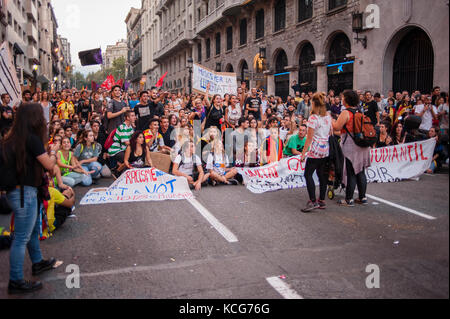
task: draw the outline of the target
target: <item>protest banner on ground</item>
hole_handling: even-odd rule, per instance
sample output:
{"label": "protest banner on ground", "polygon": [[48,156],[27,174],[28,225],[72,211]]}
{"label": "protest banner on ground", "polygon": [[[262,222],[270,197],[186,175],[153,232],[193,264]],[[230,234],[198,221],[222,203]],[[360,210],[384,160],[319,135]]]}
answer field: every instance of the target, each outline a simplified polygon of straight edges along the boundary
{"label": "protest banner on ground", "polygon": [[15,106],[21,102],[21,88],[13,62],[11,54],[7,42],[4,42],[0,48],[0,94],[8,93],[11,98],[11,106]]}
{"label": "protest banner on ground", "polygon": [[87,193],[80,203],[82,205],[88,205],[116,203],[174,200],[194,199],[194,197],[188,185],[187,179],[180,177],[176,177],[165,173],[154,168],[145,168],[143,169],[135,169],[127,171],[108,188],[93,189]]}
{"label": "protest banner on ground", "polygon": [[[371,167],[366,170],[366,175],[369,183],[383,183],[396,182],[421,176],[430,166],[432,161],[436,141],[433,138],[425,141],[388,147],[375,149],[371,149]],[[306,181],[304,177],[304,172],[306,163],[301,161],[300,156],[283,159],[279,162],[259,168],[239,168],[238,171],[243,177],[248,189],[253,193],[258,194],[274,191],[306,187]]]}
{"label": "protest banner on ground", "polygon": [[208,83],[212,83],[208,94],[213,95],[218,94],[222,96],[222,97],[226,94],[236,94],[237,90],[237,77],[235,73],[220,73],[210,70],[199,64],[194,63],[193,70],[193,90],[198,93],[205,94]]}

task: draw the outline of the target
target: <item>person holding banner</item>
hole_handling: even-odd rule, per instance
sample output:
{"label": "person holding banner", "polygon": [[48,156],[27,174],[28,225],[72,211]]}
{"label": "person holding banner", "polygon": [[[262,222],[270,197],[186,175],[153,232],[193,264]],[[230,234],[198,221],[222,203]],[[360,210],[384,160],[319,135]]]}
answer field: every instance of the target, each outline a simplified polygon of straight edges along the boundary
{"label": "person holding banner", "polygon": [[[302,211],[304,213],[308,213],[318,209],[326,209],[325,197],[326,195],[328,180],[325,170],[330,153],[329,137],[332,133],[332,119],[326,108],[324,93],[316,93],[312,99],[312,110],[307,124],[308,130],[307,138],[301,155],[302,161],[306,160],[305,177],[310,200]],[[314,172],[317,172],[320,184],[320,198],[317,202],[316,193],[316,189],[313,177]]]}
{"label": "person holding banner", "polygon": [[358,109],[360,101],[358,94],[355,91],[347,90],[343,93],[344,97],[343,102],[346,110],[342,112],[337,121],[333,121],[333,129],[336,131],[341,131],[341,145],[344,157],[344,183],[346,186],[346,199],[338,202],[340,206],[355,207],[355,202],[353,198],[356,186],[358,186],[359,198],[356,202],[363,205],[367,205],[368,201],[366,197],[367,185],[366,168],[369,168],[371,164],[370,155],[370,148],[363,148],[356,145],[350,134],[354,132],[354,115],[349,109],[356,111]]}

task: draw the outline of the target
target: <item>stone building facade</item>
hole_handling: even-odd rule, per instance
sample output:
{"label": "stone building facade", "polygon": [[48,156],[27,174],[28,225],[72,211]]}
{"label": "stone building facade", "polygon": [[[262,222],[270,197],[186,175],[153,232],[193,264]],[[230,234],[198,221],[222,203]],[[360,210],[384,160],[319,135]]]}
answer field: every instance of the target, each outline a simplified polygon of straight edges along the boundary
{"label": "stone building facade", "polygon": [[[153,60],[159,65],[159,75],[168,72],[164,89],[177,90],[188,87],[189,73],[186,61],[190,57],[197,62],[211,69],[236,73],[239,81],[247,81],[249,86],[262,88],[269,94],[284,96],[294,93],[290,86],[295,79],[300,85],[302,91],[316,90],[325,91],[332,89],[338,92],[348,88],[374,91],[386,94],[389,89],[410,91],[416,89],[427,92],[435,85],[441,86],[442,90],[449,91],[448,73],[449,61],[448,0],[399,0],[393,1],[373,0],[220,0],[197,1],[187,0],[158,0],[156,6],[156,13],[160,22],[159,39],[160,49],[153,53]],[[362,25],[357,34],[354,29],[354,13],[362,13]]]}
{"label": "stone building facade", "polygon": [[45,90],[53,88],[62,88],[65,80],[67,84],[69,80],[69,73],[64,71],[71,62],[69,57],[70,53],[63,54],[63,43],[70,48],[70,44],[66,41],[61,42],[57,34],[57,30],[58,26],[52,5],[50,0],[26,0],[22,1],[0,1],[0,6],[1,28],[0,32],[2,42],[7,41],[11,51],[15,58],[18,77],[22,85],[27,88],[33,88],[35,81],[37,86]]}
{"label": "stone building facade", "polygon": [[158,16],[156,13],[157,5],[157,1],[153,0],[142,0],[142,20],[141,18],[142,25],[142,53],[143,57],[142,66],[142,70],[146,77],[145,87],[148,88],[156,84],[160,76],[158,63],[157,65],[154,59],[155,53],[160,50],[160,43],[162,36],[160,32],[160,21]]}
{"label": "stone building facade", "polygon": [[119,41],[114,45],[108,45],[103,56],[103,63],[102,68],[105,69],[111,68],[113,65],[113,63],[117,58],[124,57],[126,62],[128,54],[128,50],[127,41],[123,39]]}
{"label": "stone building facade", "polygon": [[126,18],[125,22],[127,26],[127,41],[128,45],[127,68],[127,79],[130,80],[132,87],[135,91],[139,90],[143,72],[142,69],[142,23],[141,25],[142,10],[140,9],[132,8]]}

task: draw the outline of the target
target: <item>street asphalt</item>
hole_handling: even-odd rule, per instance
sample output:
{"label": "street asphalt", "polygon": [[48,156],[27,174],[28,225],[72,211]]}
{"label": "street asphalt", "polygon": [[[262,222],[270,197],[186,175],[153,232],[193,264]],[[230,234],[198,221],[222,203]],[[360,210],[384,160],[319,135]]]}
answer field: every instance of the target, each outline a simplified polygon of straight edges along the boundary
{"label": "street asphalt", "polygon": [[[64,262],[63,266],[40,277],[44,284],[44,289],[34,294],[18,297],[8,297],[9,251],[0,251],[0,298],[50,298],[77,299],[81,298],[206,299],[280,299],[287,296],[268,282],[267,278],[276,277],[297,296],[307,299],[388,298],[449,298],[449,174],[422,176],[420,180],[389,184],[370,184],[367,193],[383,201],[371,199],[369,205],[352,208],[337,207],[336,202],[328,201],[328,210],[306,215],[300,212],[307,200],[306,188],[255,195],[242,186],[229,186],[207,187],[194,195],[205,211],[213,215],[223,228],[216,228],[188,201],[177,201],[113,204],[98,206],[76,206],[76,218],[70,220],[50,239],[41,244],[45,257],[54,257]],[[67,289],[66,282],[68,265],[78,265],[81,274],[80,289]],[[380,271],[380,288],[369,289],[366,285],[367,265],[376,265]],[[24,268],[27,278],[31,278],[31,265],[27,256]],[[237,242],[231,242],[221,234],[228,231],[237,238]],[[9,216],[0,216],[0,227],[9,225]],[[87,188],[76,188],[78,200],[87,192]],[[97,187],[109,186],[113,180],[103,180]],[[428,216],[431,220],[412,213],[411,209]]]}

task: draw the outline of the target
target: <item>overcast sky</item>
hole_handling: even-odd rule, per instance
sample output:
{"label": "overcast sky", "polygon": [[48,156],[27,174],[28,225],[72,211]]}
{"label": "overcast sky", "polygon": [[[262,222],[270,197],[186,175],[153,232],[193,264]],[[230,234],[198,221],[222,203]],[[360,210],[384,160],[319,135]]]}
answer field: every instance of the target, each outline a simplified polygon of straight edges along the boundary
{"label": "overcast sky", "polygon": [[58,24],[58,34],[67,38],[71,45],[72,64],[75,65],[75,69],[85,74],[89,72],[98,70],[99,66],[85,67],[81,67],[77,52],[101,47],[103,52],[107,45],[115,44],[119,39],[126,39],[126,30],[125,19],[131,7],[141,8],[141,0],[62,0],[51,0],[53,5]]}

